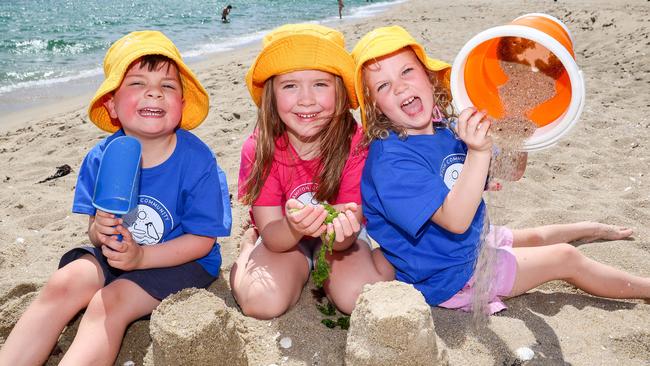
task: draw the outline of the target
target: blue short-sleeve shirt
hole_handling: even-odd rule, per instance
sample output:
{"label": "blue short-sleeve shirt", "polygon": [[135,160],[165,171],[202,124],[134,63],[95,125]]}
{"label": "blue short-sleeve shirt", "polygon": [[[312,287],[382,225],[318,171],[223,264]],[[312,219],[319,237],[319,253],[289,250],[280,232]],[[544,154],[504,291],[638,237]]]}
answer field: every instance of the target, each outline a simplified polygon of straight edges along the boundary
{"label": "blue short-sleeve shirt", "polygon": [[[185,234],[191,234],[212,237],[224,237],[230,235],[232,219],[229,194],[225,174],[219,166],[213,153],[199,138],[185,130],[176,130],[177,142],[174,152],[166,161],[154,167],[141,170],[138,207],[123,217],[124,223],[131,233],[135,241],[142,245],[151,245],[160,244]],[[125,134],[122,129],[95,145],[86,156],[79,171],[72,210],[73,212],[94,216],[96,211],[92,204],[94,189],[100,162],[107,145],[115,138]],[[217,276],[222,261],[219,244],[215,241],[213,248],[206,256],[197,260],[210,275]]]}
{"label": "blue short-sleeve shirt", "polygon": [[364,215],[367,219],[367,228],[371,237],[378,242],[387,260],[395,267],[397,279],[411,284],[422,293],[429,304],[434,306],[447,300],[460,290],[472,275],[482,228],[485,205],[481,203],[469,229],[464,234],[454,234],[432,222],[431,218],[442,204],[462,170],[467,152],[467,146],[448,129],[439,127],[434,135],[411,135],[404,139],[391,132],[387,138],[373,141],[370,146],[361,182]]}

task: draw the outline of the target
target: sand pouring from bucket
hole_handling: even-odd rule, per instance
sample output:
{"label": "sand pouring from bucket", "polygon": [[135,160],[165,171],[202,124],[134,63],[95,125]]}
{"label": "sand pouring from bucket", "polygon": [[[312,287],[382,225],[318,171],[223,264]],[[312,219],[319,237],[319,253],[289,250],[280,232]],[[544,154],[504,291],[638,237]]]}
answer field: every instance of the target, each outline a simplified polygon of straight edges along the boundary
{"label": "sand pouring from bucket", "polygon": [[137,207],[141,166],[141,145],[136,138],[129,136],[121,136],[116,138],[107,145],[100,163],[92,203],[94,207],[100,210],[114,214],[118,217],[127,213]]}
{"label": "sand pouring from bucket", "polygon": [[[536,129],[523,143],[523,151],[533,151],[549,147],[556,143],[577,121],[584,105],[585,88],[582,73],[575,62],[573,48],[573,39],[567,27],[557,19],[547,14],[531,13],[517,18],[509,24],[488,29],[475,36],[467,42],[456,57],[452,67],[450,85],[455,107],[459,111],[471,106],[487,111],[490,116],[497,121],[512,110],[511,105],[533,101],[534,105],[527,105],[522,113],[529,120],[533,122]],[[549,95],[542,95],[542,89],[528,88],[541,100],[537,101],[529,94],[506,97],[504,91],[509,82],[515,82],[513,72],[508,72],[507,65],[514,65],[520,67],[524,64],[529,75],[518,74],[529,84],[546,76],[550,81],[547,90]]]}

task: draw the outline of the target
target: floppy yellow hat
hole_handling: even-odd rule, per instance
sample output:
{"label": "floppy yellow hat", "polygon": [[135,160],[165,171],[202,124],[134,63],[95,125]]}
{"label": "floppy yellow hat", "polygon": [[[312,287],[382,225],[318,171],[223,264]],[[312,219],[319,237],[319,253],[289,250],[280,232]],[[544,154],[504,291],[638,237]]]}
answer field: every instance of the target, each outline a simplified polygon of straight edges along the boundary
{"label": "floppy yellow hat", "polygon": [[249,92],[256,105],[260,106],[264,83],[272,76],[300,70],[318,70],[328,72],[341,77],[347,90],[352,108],[357,108],[357,100],[354,87],[354,63],[349,53],[346,51],[343,34],[331,28],[316,24],[286,24],[275,29],[263,38],[263,48],[251,66],[246,76],[246,81]]}
{"label": "floppy yellow hat", "polygon": [[178,67],[182,84],[184,104],[180,127],[187,130],[192,129],[200,125],[207,115],[209,106],[209,101],[207,93],[195,75],[183,61],[179,52],[173,43],[161,32],[148,30],[132,32],[116,41],[108,50],[104,59],[104,71],[105,79],[98,89],[91,101],[88,111],[89,118],[101,129],[111,133],[117,131],[121,126],[113,123],[107,110],[104,106],[104,102],[110,97],[111,93],[119,87],[128,68],[135,60],[147,55],[161,55],[173,60]]}
{"label": "floppy yellow hat", "polygon": [[448,86],[449,74],[451,65],[442,61],[428,57],[423,47],[403,28],[399,26],[389,26],[375,29],[361,38],[355,46],[351,54],[355,63],[355,90],[361,110],[362,123],[365,129],[366,122],[362,78],[362,70],[363,66],[366,62],[392,53],[408,46],[412,48],[418,58],[427,69],[436,72],[443,71],[445,81]]}

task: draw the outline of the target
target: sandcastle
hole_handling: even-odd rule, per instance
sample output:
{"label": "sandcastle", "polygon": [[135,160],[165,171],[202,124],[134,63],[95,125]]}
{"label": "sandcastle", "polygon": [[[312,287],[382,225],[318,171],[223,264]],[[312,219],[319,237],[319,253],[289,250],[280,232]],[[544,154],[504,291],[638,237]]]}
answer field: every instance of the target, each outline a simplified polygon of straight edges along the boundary
{"label": "sandcastle", "polygon": [[445,355],[440,357],[430,308],[421,293],[412,286],[401,282],[393,281],[364,286],[363,292],[358,299],[354,310],[351,316],[351,325],[348,332],[345,359],[345,364],[349,366],[418,365],[442,365],[447,364]]}
{"label": "sandcastle", "polygon": [[152,314],[150,324],[150,331],[152,339],[151,356],[149,354],[150,366],[175,365],[227,365],[231,366],[248,365],[248,360],[245,350],[243,340],[237,331],[233,315],[222,299],[203,289],[188,289],[175,294],[163,300]]}
{"label": "sandcastle", "polygon": [[[351,325],[347,337],[345,364],[351,366],[378,365],[448,365],[446,352],[439,352],[430,308],[420,293],[410,285],[396,281],[365,285],[351,316]],[[152,344],[143,363],[148,366],[175,365],[243,365],[254,364],[247,354],[245,342],[238,330],[237,322],[242,321],[236,309],[227,306],[221,298],[206,290],[188,289],[173,295],[163,301],[152,314],[150,324]]]}

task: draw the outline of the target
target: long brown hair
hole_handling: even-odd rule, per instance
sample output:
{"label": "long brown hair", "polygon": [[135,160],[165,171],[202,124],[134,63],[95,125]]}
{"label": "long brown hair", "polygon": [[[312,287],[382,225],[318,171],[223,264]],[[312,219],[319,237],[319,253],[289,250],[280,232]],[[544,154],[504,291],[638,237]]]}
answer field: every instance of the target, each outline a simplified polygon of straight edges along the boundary
{"label": "long brown hair", "polygon": [[[375,101],[370,97],[370,90],[365,81],[365,78],[361,78],[363,90],[365,107],[365,116],[366,126],[364,135],[365,139],[364,142],[366,145],[376,139],[383,139],[387,138],[391,130],[396,132],[400,138],[406,138],[407,134],[406,129],[401,126],[397,126],[382,113],[377,106]],[[447,119],[457,116],[451,102],[452,98],[450,89],[446,79],[449,69],[436,72],[428,69],[418,60],[426,72],[433,87],[432,89],[434,104],[439,110],[444,118]],[[362,69],[367,68],[365,64]]]}
{"label": "long brown hair", "polygon": [[[339,76],[335,75],[335,110],[331,120],[319,134],[321,160],[317,179],[318,187],[315,198],[320,201],[334,201],[339,191],[342,173],[351,149],[351,141],[356,129],[357,123],[350,111],[350,101],[342,80]],[[276,140],[280,139],[288,147],[289,142],[286,133],[286,126],[281,120],[277,111],[275,96],[273,92],[273,77],[266,81],[263,90],[256,126],[257,133],[255,151],[255,156],[250,175],[245,183],[246,194],[240,199],[243,204],[253,204],[259,195],[269,173],[274,159]],[[291,149],[286,150],[290,153]]]}

